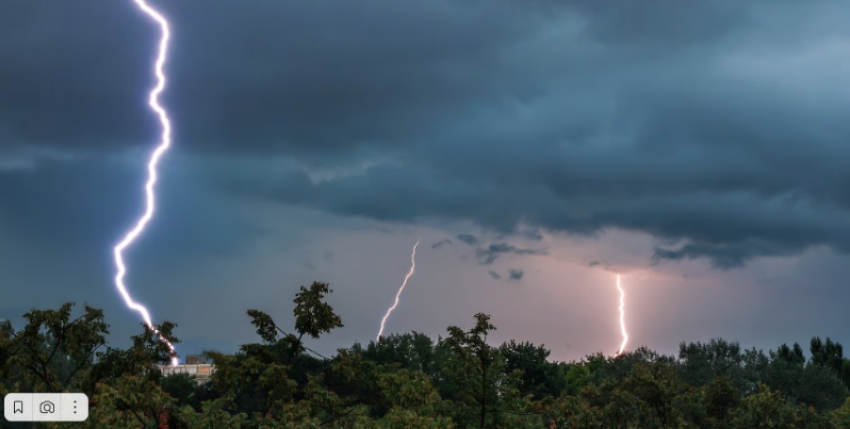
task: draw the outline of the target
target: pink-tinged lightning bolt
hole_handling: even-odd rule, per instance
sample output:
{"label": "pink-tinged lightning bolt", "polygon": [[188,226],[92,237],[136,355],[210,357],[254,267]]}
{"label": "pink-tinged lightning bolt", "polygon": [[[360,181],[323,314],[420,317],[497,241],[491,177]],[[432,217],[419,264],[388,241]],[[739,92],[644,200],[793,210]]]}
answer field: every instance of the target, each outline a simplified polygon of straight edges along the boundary
{"label": "pink-tinged lightning bolt", "polygon": [[414,274],[415,268],[415,259],[416,249],[421,239],[418,239],[413,248],[411,259],[412,265],[401,286],[395,298],[395,301],[392,307],[388,310],[386,314],[383,318],[381,322],[381,326],[378,334],[375,342],[379,341],[379,340],[384,330],[386,320],[394,309],[398,306],[400,296],[406,285],[410,277]]}
{"label": "pink-tinged lightning bolt", "polygon": [[[134,226],[114,248],[115,263],[117,267],[117,274],[115,278],[115,284],[128,306],[133,310],[141,314],[147,326],[159,335],[152,322],[149,313],[145,307],[133,301],[128,292],[124,283],[126,269],[123,258],[123,253],[141,233],[154,214],[155,208],[154,186],[157,181],[157,166],[161,158],[171,145],[171,124],[167,112],[159,103],[159,97],[166,87],[166,78],[163,69],[167,56],[170,33],[169,24],[162,14],[150,6],[143,0],[133,0],[138,7],[150,18],[158,23],[161,33],[155,65],[156,84],[149,94],[149,106],[157,114],[162,128],[161,141],[150,157],[148,165],[148,180],[145,187],[146,195],[146,208],[143,215]],[[168,344],[172,354],[172,365],[177,365],[178,359],[173,344],[160,335],[161,340]]]}
{"label": "pink-tinged lightning bolt", "polygon": [[628,341],[628,335],[626,331],[625,323],[624,318],[624,304],[625,295],[620,283],[620,275],[617,275],[617,287],[620,293],[620,304],[619,308],[620,316],[619,318],[622,336],[623,336],[623,340],[617,353],[617,356],[625,351],[625,347]]}

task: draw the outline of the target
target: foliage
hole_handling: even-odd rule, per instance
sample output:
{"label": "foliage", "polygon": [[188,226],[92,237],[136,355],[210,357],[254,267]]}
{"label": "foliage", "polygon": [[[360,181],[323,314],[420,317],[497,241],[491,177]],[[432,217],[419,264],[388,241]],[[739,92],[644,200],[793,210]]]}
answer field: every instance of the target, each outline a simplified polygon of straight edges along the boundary
{"label": "foliage", "polygon": [[[294,325],[288,330],[260,310],[247,312],[260,340],[242,345],[236,353],[204,352],[216,367],[210,382],[201,385],[185,374],[163,377],[157,366],[168,363],[170,350],[159,338],[160,334],[175,344],[174,325],[167,322],[132,337],[132,345],[126,349],[109,348],[105,340],[109,332],[102,311],[85,306],[81,314],[73,318],[73,303],[54,310],[33,310],[24,315],[25,327],[16,331],[9,322],[0,323],[0,392],[84,392],[91,398],[90,418],[75,427],[92,428],[349,428],[353,429],[406,428],[540,428],[703,428],[707,429],[782,428],[850,428],[850,361],[844,358],[842,344],[813,337],[808,361],[799,345],[783,345],[766,353],[720,339],[680,345],[677,357],[662,355],[643,347],[614,357],[597,353],[574,362],[553,362],[545,346],[511,340],[498,346],[489,343],[489,333],[496,329],[488,315],[478,313],[470,330],[449,326],[445,337],[432,338],[417,332],[385,336],[364,346],[358,343],[329,357],[319,354],[307,343],[343,326],[341,318],[325,300],[332,291],[325,283],[313,283],[309,288],[301,287],[294,300]],[[1,427],[30,427],[6,422]],[[47,422],[42,427],[61,427]]]}

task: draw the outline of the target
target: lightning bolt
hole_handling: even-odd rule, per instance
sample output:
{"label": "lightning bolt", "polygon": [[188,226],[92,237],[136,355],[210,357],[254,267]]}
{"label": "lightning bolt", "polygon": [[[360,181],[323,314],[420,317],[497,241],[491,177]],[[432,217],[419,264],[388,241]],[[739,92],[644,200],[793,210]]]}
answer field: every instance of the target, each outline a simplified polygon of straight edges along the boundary
{"label": "lightning bolt", "polygon": [[406,285],[410,277],[414,274],[415,268],[415,259],[416,249],[421,239],[418,239],[413,248],[411,259],[412,265],[401,286],[395,297],[395,301],[392,307],[388,309],[387,313],[386,313],[381,322],[381,326],[378,334],[376,339],[376,343],[380,339],[385,327],[385,323],[387,319],[391,313],[396,307],[398,305],[400,296]]}
{"label": "lightning bolt", "polygon": [[148,179],[145,187],[146,195],[146,208],[144,213],[134,226],[113,249],[115,262],[117,269],[117,274],[114,280],[116,286],[129,308],[141,314],[147,326],[157,334],[170,348],[172,355],[172,365],[177,365],[178,359],[174,346],[155,329],[148,311],[143,305],[133,301],[128,292],[124,283],[126,269],[123,258],[123,251],[129,247],[144,230],[146,226],[153,216],[155,209],[155,203],[154,186],[157,181],[157,166],[161,158],[171,146],[171,123],[167,112],[159,103],[159,97],[166,87],[166,77],[162,69],[166,61],[170,36],[169,24],[162,14],[150,6],[143,0],[133,0],[140,10],[159,25],[161,32],[157,56],[154,69],[157,80],[155,85],[150,92],[148,104],[158,117],[162,128],[161,141],[151,155],[148,165]]}
{"label": "lightning bolt", "polygon": [[617,275],[617,288],[620,293],[620,304],[619,308],[620,316],[619,318],[622,336],[623,336],[623,340],[617,353],[617,355],[621,354],[625,349],[625,347],[628,341],[628,335],[626,331],[625,323],[624,318],[624,304],[625,295],[624,291],[621,286],[620,281],[620,275]]}

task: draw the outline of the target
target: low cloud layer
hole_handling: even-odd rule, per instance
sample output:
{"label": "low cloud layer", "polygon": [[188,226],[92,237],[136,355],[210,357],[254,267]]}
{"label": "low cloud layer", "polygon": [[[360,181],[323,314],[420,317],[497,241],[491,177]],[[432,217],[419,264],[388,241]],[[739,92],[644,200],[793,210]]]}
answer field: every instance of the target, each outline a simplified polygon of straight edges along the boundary
{"label": "low cloud layer", "polygon": [[496,261],[498,257],[505,254],[522,255],[544,255],[547,253],[542,250],[528,249],[520,248],[504,243],[499,243],[497,244],[492,244],[486,247],[477,249],[476,254],[480,264],[489,265]]}
{"label": "low cloud layer", "polygon": [[447,239],[443,239],[435,243],[431,246],[432,249],[436,249],[444,246],[453,244],[452,240]]}

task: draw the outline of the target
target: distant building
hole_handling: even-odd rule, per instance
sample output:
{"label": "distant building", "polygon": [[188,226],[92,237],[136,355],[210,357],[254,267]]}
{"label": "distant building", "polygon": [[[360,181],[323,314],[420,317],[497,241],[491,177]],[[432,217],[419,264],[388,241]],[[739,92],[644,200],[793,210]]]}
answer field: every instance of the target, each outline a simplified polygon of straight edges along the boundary
{"label": "distant building", "polygon": [[199,385],[208,382],[215,369],[213,365],[205,362],[200,355],[186,355],[185,364],[180,364],[175,366],[169,365],[159,365],[158,367],[162,373],[166,376],[177,374],[187,374],[196,379]]}

